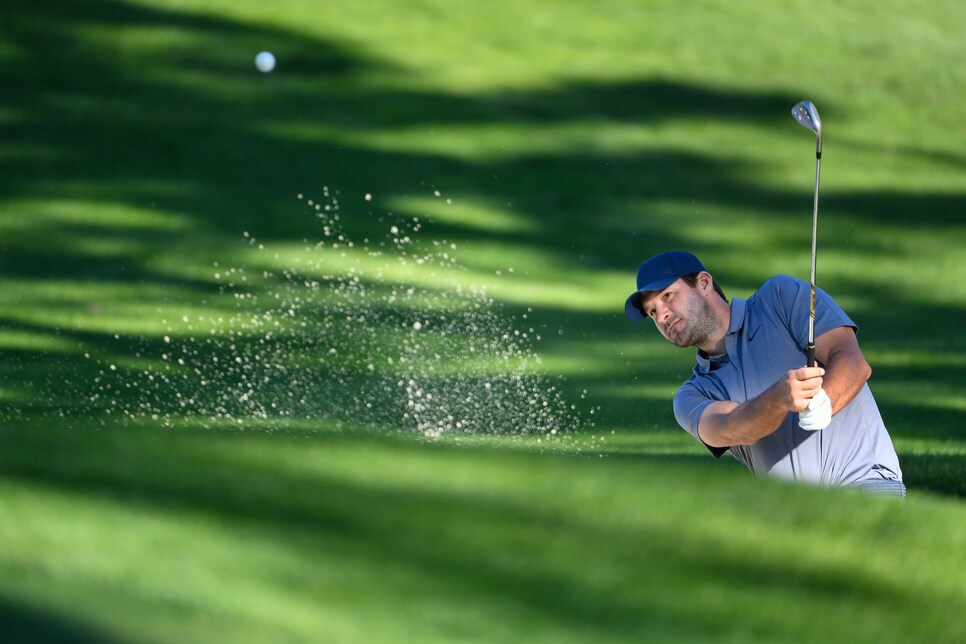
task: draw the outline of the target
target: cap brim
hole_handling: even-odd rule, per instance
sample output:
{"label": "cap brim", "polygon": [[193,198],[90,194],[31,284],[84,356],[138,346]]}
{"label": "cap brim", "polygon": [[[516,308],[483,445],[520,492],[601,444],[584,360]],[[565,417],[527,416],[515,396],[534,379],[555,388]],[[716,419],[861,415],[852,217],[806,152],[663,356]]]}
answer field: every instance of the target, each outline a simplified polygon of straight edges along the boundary
{"label": "cap brim", "polygon": [[628,319],[634,322],[638,322],[644,319],[645,317],[640,309],[641,293],[639,292],[635,292],[628,297],[625,304],[625,313]]}
{"label": "cap brim", "polygon": [[641,302],[645,295],[663,290],[679,279],[677,276],[673,278],[658,280],[646,285],[645,287],[631,294],[627,299],[625,305],[625,313],[629,320],[634,322],[638,322],[648,317],[641,311]]}

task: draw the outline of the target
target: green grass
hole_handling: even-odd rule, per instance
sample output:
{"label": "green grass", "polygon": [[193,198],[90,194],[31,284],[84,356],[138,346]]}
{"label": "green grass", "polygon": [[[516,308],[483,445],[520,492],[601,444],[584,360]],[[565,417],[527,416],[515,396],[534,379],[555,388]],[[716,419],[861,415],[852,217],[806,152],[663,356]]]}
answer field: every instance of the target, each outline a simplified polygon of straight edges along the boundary
{"label": "green grass", "polygon": [[[746,3],[603,0],[469,3],[422,0],[357,2],[11,1],[0,24],[0,503],[8,520],[0,530],[0,632],[5,639],[93,641],[963,641],[966,467],[964,351],[966,158],[963,10],[957,2]],[[790,119],[790,107],[806,97],[819,105],[825,126],[818,279],[853,315],[874,372],[871,384],[898,449],[911,497],[901,505],[847,493],[757,481],[734,462],[715,463],[674,423],[669,398],[690,368],[690,357],[623,319],[621,305],[641,259],[671,246],[697,251],[731,296],[745,297],[775,272],[806,276],[813,172],[810,135]],[[376,378],[414,380],[428,391],[457,395],[521,365],[573,404],[582,429],[564,436],[456,435],[430,440],[407,430],[395,394],[375,397],[371,413],[354,397]],[[456,318],[473,299],[454,296],[481,288],[497,307],[488,323],[525,330],[541,360],[484,350],[491,329],[434,335],[433,320]],[[296,391],[308,402],[259,414],[235,400],[219,418],[185,412],[188,397],[208,401],[267,375],[266,399]],[[325,236],[320,216],[335,197],[343,239]],[[272,369],[221,368],[240,355],[273,357]],[[273,74],[257,73],[253,55],[267,48],[279,58]],[[348,295],[332,288],[349,269],[360,279]],[[398,361],[437,355],[423,372]]]}
{"label": "green grass", "polygon": [[[920,632],[952,641],[964,633],[946,610],[964,600],[961,579],[948,575],[948,563],[958,557],[966,527],[956,506],[931,500],[872,504],[860,494],[760,485],[739,471],[659,456],[591,458],[480,446],[476,449],[347,434],[298,436],[149,430],[119,432],[8,432],[17,448],[3,455],[5,511],[25,518],[3,530],[5,546],[0,562],[5,578],[22,577],[15,599],[83,618],[83,623],[133,639],[310,639],[516,640],[765,639],[784,642],[806,637],[858,642]],[[50,457],[48,439],[54,439],[68,455]],[[954,520],[938,531],[928,528],[938,515]],[[40,548],[57,556],[37,560]]]}

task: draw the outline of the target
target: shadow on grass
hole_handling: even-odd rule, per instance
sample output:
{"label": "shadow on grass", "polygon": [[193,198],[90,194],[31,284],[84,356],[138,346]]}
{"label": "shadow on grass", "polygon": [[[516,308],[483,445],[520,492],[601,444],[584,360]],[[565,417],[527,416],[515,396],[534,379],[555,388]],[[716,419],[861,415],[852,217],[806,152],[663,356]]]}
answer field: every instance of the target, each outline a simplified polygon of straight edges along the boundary
{"label": "shadow on grass", "polygon": [[[389,198],[441,186],[466,196],[487,195],[514,204],[514,216],[532,224],[532,233],[485,232],[470,225],[439,224],[442,236],[520,244],[563,257],[586,256],[585,270],[607,268],[631,271],[645,254],[660,247],[702,247],[638,210],[640,199],[657,203],[708,200],[740,210],[766,210],[778,217],[801,216],[807,194],[767,189],[746,180],[736,161],[685,152],[527,154],[508,161],[467,161],[440,154],[396,152],[341,140],[337,135],[315,139],[272,133],[271,124],[294,124],[321,131],[400,129],[439,124],[536,126],[556,123],[652,123],[670,119],[787,124],[787,107],[798,99],[790,94],[724,91],[660,79],[606,84],[572,83],[559,89],[468,97],[426,92],[386,91],[353,81],[392,66],[352,48],[303,35],[210,17],[111,2],[88,3],[59,0],[54,11],[21,1],[8,8],[3,35],[29,57],[0,70],[11,115],[2,128],[12,151],[0,163],[0,197],[11,203],[52,194],[81,201],[116,200],[185,214],[193,224],[191,232],[160,234],[95,224],[45,223],[6,236],[0,266],[5,274],[28,279],[64,277],[167,285],[172,278],[146,261],[169,246],[190,245],[194,233],[234,240],[245,229],[266,240],[297,240],[318,235],[315,220],[298,215],[294,194],[308,192],[321,180],[356,198],[355,208],[366,209],[360,195],[370,192]],[[920,227],[957,222],[965,201],[954,194],[847,193],[826,195],[823,206],[833,219],[865,224],[904,220],[916,210]],[[129,65],[88,28],[108,27],[118,35],[136,27],[148,33],[183,32],[182,50],[132,50]],[[249,58],[255,42],[276,44],[280,56],[288,48],[293,63],[269,78],[254,73]],[[92,237],[135,245],[134,251],[97,255],[75,241]],[[351,236],[361,237],[374,232],[374,218],[352,217],[344,223]],[[772,253],[797,252],[800,244],[775,240]],[[197,74],[209,81],[202,86],[177,81]],[[29,205],[15,205],[11,216],[30,217]],[[878,253],[882,249],[849,247],[850,252]],[[57,41],[57,47],[31,47],[43,41]],[[421,212],[399,211],[399,216],[422,216]]]}
{"label": "shadow on grass", "polygon": [[921,490],[943,495],[948,495],[966,499],[966,482],[963,475],[966,470],[966,456],[962,455],[936,454],[908,454],[900,453],[900,460],[903,471],[904,479],[908,482],[907,487],[912,491]]}
{"label": "shadow on grass", "polygon": [[76,622],[72,619],[42,609],[33,604],[29,604],[6,598],[0,598],[0,636],[6,642],[14,644],[120,644],[121,640],[84,624]]}
{"label": "shadow on grass", "polygon": [[[645,636],[680,639],[715,637],[733,627],[733,616],[712,600],[695,616],[693,603],[678,601],[700,579],[704,597],[740,593],[783,606],[832,598],[852,606],[901,606],[907,611],[932,600],[861,574],[836,574],[801,561],[751,560],[742,550],[710,533],[679,534],[655,506],[642,515],[640,509],[575,512],[562,501],[582,486],[554,483],[554,470],[574,483],[592,475],[593,463],[572,459],[538,462],[503,451],[431,450],[375,437],[320,436],[309,442],[274,438],[266,459],[264,437],[188,432],[163,435],[157,431],[45,432],[5,429],[0,469],[4,477],[70,493],[101,497],[122,505],[196,513],[228,522],[233,533],[283,536],[287,549],[322,567],[331,556],[381,570],[407,570],[408,583],[395,574],[384,576],[376,593],[412,593],[406,584],[421,578],[454,602],[508,602],[537,623],[551,623],[566,632],[632,640]],[[462,467],[496,476],[521,476],[529,485],[509,491],[450,487],[446,472],[456,473]],[[341,458],[360,459],[384,464],[386,446],[392,446],[392,463],[375,478],[364,482],[339,476]],[[780,619],[762,610],[745,626],[760,634],[783,633]],[[686,478],[669,464],[661,471],[667,487]],[[648,475],[636,474],[624,483],[648,488]],[[413,457],[424,476],[411,479],[406,466]],[[602,489],[600,497],[577,494],[589,503],[602,502],[612,492]],[[863,628],[837,624],[840,634]],[[418,612],[407,617],[414,625],[423,619]],[[57,454],[49,451],[51,440],[60,443]]]}
{"label": "shadow on grass", "polygon": [[[471,226],[440,230],[463,238],[512,240],[569,257],[576,251],[596,257],[603,267],[626,268],[637,264],[643,250],[628,243],[613,244],[620,235],[647,231],[651,248],[686,245],[669,230],[654,230],[646,213],[628,211],[642,197],[655,202],[709,200],[736,208],[766,209],[778,216],[801,215],[805,191],[792,193],[765,189],[743,179],[738,162],[676,151],[612,155],[595,153],[531,154],[507,161],[473,162],[438,154],[393,152],[331,137],[314,140],[273,133],[269,125],[300,125],[322,131],[398,129],[438,124],[531,126],[555,123],[653,123],[668,119],[785,124],[794,95],[715,90],[662,79],[608,84],[571,83],[559,89],[471,97],[374,89],[351,81],[391,66],[357,51],[319,39],[226,20],[112,2],[93,4],[60,0],[57,12],[21,2],[8,9],[5,37],[31,56],[1,71],[12,115],[3,131],[13,150],[0,165],[0,197],[11,200],[55,192],[77,200],[120,199],[140,208],[149,205],[190,216],[198,230],[234,239],[245,229],[264,239],[298,239],[318,233],[309,217],[293,217],[296,193],[307,192],[321,180],[349,195],[406,195],[432,184],[466,195],[493,195],[515,204],[514,215],[534,223],[534,234],[485,233]],[[147,253],[118,258],[133,274],[126,274],[68,242],[71,237],[40,227],[31,238],[6,242],[4,269],[20,276],[92,275],[102,279],[163,279],[138,265]],[[845,195],[827,195],[824,208],[863,220],[902,219],[911,208],[948,222],[958,215],[964,200],[945,194]],[[120,32],[136,27],[150,33],[175,28],[185,34],[179,55],[150,50],[132,52],[137,65],[127,66],[84,27],[105,26]],[[294,51],[294,68],[264,79],[252,70],[249,54],[255,41],[277,43]],[[358,237],[372,232],[372,223],[357,219],[345,224]],[[209,81],[204,87],[176,82],[194,73]],[[31,42],[56,41],[59,47],[33,48]],[[109,237],[119,233],[105,226],[95,233]],[[139,237],[149,243],[154,233]]]}

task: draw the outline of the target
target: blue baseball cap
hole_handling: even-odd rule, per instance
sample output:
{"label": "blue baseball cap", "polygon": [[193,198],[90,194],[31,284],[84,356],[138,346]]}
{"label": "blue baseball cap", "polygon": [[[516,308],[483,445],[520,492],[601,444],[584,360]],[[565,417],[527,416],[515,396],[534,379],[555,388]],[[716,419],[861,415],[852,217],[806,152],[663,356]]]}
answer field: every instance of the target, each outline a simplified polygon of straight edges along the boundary
{"label": "blue baseball cap", "polygon": [[706,270],[696,256],[686,251],[666,251],[650,258],[640,265],[637,275],[637,290],[626,299],[625,312],[630,321],[639,322],[646,317],[641,309],[641,303],[644,295],[651,292],[662,291],[683,276],[704,271]]}

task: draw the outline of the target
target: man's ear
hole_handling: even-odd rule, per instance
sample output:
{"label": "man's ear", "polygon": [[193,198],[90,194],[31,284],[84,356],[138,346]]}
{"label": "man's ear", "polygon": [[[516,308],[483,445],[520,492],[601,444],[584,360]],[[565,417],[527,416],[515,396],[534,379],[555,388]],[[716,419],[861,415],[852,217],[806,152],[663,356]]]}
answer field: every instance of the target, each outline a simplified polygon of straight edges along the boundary
{"label": "man's ear", "polygon": [[713,290],[713,278],[706,270],[699,273],[697,280],[697,284],[703,294],[710,294]]}

